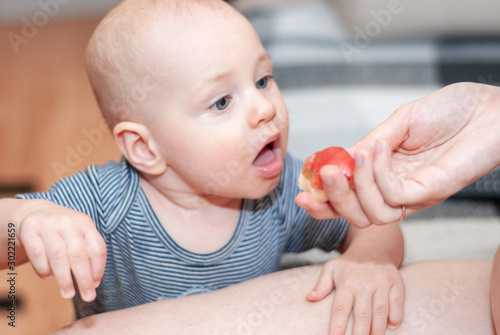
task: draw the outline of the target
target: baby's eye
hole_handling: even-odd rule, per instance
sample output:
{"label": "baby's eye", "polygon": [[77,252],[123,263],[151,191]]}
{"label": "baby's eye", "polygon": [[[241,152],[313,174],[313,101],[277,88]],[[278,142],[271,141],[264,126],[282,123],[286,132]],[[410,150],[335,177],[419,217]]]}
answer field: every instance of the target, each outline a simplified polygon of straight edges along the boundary
{"label": "baby's eye", "polygon": [[256,87],[259,89],[263,89],[267,88],[270,76],[268,76],[261,78],[258,82],[257,80]]}
{"label": "baby's eye", "polygon": [[231,98],[227,96],[224,97],[220,99],[210,107],[211,109],[216,110],[222,111],[226,109],[228,106],[231,100]]}

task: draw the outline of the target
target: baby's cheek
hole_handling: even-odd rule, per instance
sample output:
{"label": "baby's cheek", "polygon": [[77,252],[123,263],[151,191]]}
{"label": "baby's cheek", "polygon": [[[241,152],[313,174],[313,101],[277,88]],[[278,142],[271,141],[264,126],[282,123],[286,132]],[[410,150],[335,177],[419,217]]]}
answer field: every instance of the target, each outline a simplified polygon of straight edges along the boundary
{"label": "baby's cheek", "polygon": [[[205,173],[202,174],[198,173],[198,181],[201,185],[200,186],[203,193],[217,196],[224,195],[231,189],[238,185],[243,171],[242,164],[236,160],[228,160],[226,161],[221,161],[217,168],[209,170],[205,169]],[[199,170],[203,172],[203,169]]]}

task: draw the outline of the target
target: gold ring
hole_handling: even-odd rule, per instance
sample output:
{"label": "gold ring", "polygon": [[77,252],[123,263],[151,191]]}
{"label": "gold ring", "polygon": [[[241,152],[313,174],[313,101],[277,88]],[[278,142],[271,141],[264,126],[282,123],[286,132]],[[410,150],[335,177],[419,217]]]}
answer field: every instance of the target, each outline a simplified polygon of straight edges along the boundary
{"label": "gold ring", "polygon": [[406,214],[406,209],[405,205],[401,205],[402,214],[401,215],[397,222],[399,223],[400,222],[405,218]]}

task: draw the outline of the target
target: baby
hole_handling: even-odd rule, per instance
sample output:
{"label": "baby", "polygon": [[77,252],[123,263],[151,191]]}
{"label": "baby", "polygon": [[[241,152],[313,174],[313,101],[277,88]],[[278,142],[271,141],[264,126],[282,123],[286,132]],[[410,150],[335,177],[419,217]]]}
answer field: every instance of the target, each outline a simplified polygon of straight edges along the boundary
{"label": "baby", "polygon": [[65,298],[75,296],[72,274],[79,288],[74,300],[77,317],[126,308],[162,299],[168,299],[217,289],[279,270],[283,252],[299,252],[317,247],[327,250],[338,249],[342,255],[326,264],[315,288],[306,298],[311,301],[321,300],[336,289],[332,315],[332,331],[343,334],[354,305],[354,332],[382,334],[388,326],[398,326],[403,316],[404,287],[397,269],[403,258],[402,237],[397,224],[360,230],[351,227],[345,219],[316,220],[294,202],[299,190],[296,183],[303,164],[287,155],[288,120],[286,107],[273,76],[272,63],[250,23],[228,4],[220,0],[124,0],[108,14],[98,26],[88,46],[87,63],[90,80],[104,116],[123,155],[123,161],[93,167],[58,182],[47,192],[20,195],[0,202],[1,224],[14,223],[19,231],[18,263],[29,260],[43,278],[55,277]]}

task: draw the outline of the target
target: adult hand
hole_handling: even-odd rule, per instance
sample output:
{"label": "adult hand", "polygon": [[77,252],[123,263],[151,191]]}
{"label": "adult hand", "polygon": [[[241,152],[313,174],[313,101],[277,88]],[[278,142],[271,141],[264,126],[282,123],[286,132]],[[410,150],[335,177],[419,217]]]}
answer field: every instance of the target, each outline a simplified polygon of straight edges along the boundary
{"label": "adult hand", "polygon": [[311,215],[318,218],[343,216],[354,226],[365,227],[371,224],[384,224],[397,221],[401,218],[403,211],[408,215],[442,201],[476,179],[487,173],[500,164],[500,88],[492,86],[472,83],[461,83],[450,85],[414,102],[402,106],[385,121],[348,151],[355,157],[354,189],[349,188],[347,182],[338,169],[332,166],[327,166],[322,169],[321,174],[329,202],[325,204],[316,203],[310,195],[302,193],[297,198],[297,203],[308,210]]}

